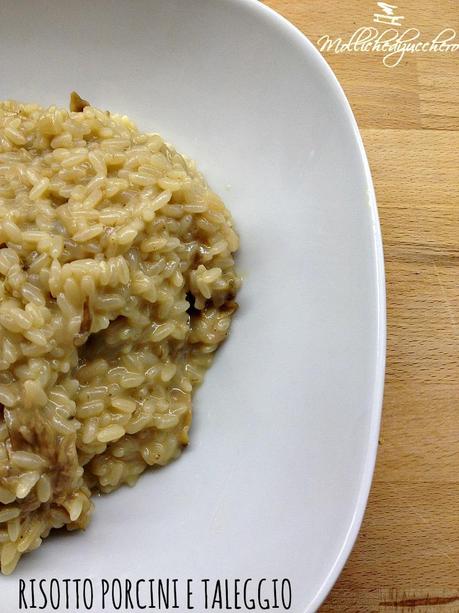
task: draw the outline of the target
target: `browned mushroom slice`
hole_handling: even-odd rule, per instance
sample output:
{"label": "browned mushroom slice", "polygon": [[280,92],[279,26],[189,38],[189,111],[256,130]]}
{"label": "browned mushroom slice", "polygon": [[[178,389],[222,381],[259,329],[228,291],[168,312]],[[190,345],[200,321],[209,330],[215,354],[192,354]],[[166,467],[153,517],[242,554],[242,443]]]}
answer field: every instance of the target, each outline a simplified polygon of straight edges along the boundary
{"label": "browned mushroom slice", "polygon": [[89,102],[81,98],[77,92],[73,91],[72,90],[70,97],[70,111],[75,112],[82,112],[83,110],[86,106],[90,106]]}

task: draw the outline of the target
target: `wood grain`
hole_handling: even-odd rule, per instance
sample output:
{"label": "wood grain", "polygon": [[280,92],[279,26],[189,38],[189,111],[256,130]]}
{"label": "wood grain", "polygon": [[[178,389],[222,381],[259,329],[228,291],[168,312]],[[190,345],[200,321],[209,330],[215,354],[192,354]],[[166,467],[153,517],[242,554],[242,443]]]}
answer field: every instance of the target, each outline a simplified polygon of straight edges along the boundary
{"label": "wood grain", "polygon": [[[358,53],[342,55],[324,54],[344,88],[360,126],[373,175],[381,221],[385,253],[388,311],[387,373],[380,446],[372,491],[359,538],[340,578],[321,609],[321,613],[374,612],[459,613],[459,171],[459,55],[412,54],[394,69],[383,66],[381,55]],[[267,4],[289,19],[315,43],[322,34],[344,38],[363,25],[370,25],[377,3],[364,0],[267,0]],[[426,40],[447,26],[459,30],[459,3],[455,0],[409,0],[397,3],[408,25],[420,28]]]}

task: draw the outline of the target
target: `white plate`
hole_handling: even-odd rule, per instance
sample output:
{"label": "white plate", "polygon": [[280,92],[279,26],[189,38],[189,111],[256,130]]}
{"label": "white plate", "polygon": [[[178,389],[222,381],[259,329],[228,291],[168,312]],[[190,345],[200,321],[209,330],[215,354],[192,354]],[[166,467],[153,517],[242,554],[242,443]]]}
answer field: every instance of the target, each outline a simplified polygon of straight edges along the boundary
{"label": "white plate", "polygon": [[353,114],[335,77],[313,45],[288,22],[254,0],[167,0],[93,1],[3,0],[0,5],[0,97],[65,105],[73,88],[97,106],[129,114],[144,130],[157,131],[194,159],[234,214],[241,237],[240,269],[246,277],[232,333],[196,398],[190,447],[174,465],[144,475],[137,486],[98,500],[94,518],[86,533],[54,537],[22,560],[15,575],[0,579],[2,612],[18,608],[18,578],[164,578],[195,579],[195,610],[202,612],[199,580],[203,578],[290,578],[293,593],[292,612],[315,611],[338,576],[358,532],[370,485],[377,444],[384,371],[385,311],[382,250],[375,200],[367,162]]}

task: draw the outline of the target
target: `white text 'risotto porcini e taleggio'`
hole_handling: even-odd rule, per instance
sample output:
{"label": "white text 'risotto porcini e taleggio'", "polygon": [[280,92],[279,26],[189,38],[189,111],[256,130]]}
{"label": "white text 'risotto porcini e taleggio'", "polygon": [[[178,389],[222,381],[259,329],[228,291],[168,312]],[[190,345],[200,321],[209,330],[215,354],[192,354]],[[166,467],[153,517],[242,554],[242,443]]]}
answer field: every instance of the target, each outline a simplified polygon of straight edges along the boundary
{"label": "white text 'risotto porcini e taleggio'", "polygon": [[85,528],[92,512],[91,493],[109,492],[126,483],[132,486],[147,466],[167,464],[187,444],[191,415],[191,394],[211,362],[214,351],[227,336],[240,282],[235,270],[233,256],[239,245],[229,212],[190,161],[179,154],[156,134],[141,134],[129,118],[98,110],[73,94],[72,110],[0,101],[0,571],[10,574],[23,553],[36,549],[53,528]]}

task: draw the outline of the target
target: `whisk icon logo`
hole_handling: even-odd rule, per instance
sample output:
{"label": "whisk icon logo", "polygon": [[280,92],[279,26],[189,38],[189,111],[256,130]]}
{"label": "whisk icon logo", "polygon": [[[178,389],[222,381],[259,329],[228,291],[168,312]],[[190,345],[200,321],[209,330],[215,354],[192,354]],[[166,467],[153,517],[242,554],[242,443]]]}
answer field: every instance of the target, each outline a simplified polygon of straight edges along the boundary
{"label": "whisk icon logo", "polygon": [[404,16],[396,15],[394,11],[398,8],[397,6],[388,4],[383,2],[378,2],[377,5],[383,12],[381,13],[375,13],[373,16],[373,21],[376,23],[381,23],[398,27],[402,25],[402,20],[404,20]]}

